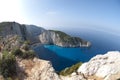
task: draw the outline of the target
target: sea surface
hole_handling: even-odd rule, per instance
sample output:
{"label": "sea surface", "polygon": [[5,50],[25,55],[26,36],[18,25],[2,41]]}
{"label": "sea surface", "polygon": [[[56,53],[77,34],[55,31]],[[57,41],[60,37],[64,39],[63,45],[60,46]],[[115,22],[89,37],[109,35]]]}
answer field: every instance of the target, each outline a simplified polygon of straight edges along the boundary
{"label": "sea surface", "polygon": [[79,62],[85,62],[89,61],[92,57],[97,55],[100,54],[104,54],[109,51],[120,51],[120,38],[119,34],[117,35],[115,35],[115,34],[103,31],[91,30],[62,30],[72,36],[77,36],[83,39],[90,41],[92,44],[92,46],[88,48],[65,48],[54,45],[39,45],[35,47],[34,48],[35,52],[36,51],[38,57],[42,59],[48,60],[52,62],[52,64],[56,71],[59,71],[63,69]]}

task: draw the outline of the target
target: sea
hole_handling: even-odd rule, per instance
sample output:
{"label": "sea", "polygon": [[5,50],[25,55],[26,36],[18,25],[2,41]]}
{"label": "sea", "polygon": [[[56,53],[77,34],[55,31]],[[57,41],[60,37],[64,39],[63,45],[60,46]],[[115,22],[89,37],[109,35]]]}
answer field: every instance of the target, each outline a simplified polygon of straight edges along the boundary
{"label": "sea", "polygon": [[69,67],[79,62],[83,62],[83,63],[88,61],[93,57],[97,55],[99,55],[107,53],[109,51],[120,51],[120,36],[119,34],[115,34],[112,32],[110,32],[102,30],[86,29],[75,29],[77,30],[72,29],[70,30],[60,30],[72,36],[76,36],[88,41],[90,41],[92,45],[90,46],[92,47],[84,48],[80,47],[74,48],[65,48],[54,45],[39,45],[34,47],[34,49],[37,55],[40,59],[48,60],[51,61],[52,65],[56,71],[60,71],[64,69],[65,68]]}

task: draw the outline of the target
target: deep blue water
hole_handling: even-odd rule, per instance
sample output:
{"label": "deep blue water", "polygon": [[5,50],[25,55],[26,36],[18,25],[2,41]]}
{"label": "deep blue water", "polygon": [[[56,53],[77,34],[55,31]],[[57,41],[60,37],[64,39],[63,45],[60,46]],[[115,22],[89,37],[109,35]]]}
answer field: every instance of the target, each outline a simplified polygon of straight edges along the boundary
{"label": "deep blue water", "polygon": [[116,51],[120,50],[120,37],[119,35],[115,35],[110,33],[99,31],[85,30],[87,31],[82,30],[84,31],[69,31],[65,30],[67,31],[63,31],[73,36],[78,36],[82,38],[91,42],[92,44],[92,46],[88,48],[65,48],[53,45],[41,45],[37,46],[34,48],[36,52],[39,57],[39,58],[47,60],[50,60],[52,62],[53,66],[57,72],[58,71],[59,71],[76,63],[82,61],[80,62],[84,62],[88,61],[94,56],[98,54],[103,54],[109,51]]}

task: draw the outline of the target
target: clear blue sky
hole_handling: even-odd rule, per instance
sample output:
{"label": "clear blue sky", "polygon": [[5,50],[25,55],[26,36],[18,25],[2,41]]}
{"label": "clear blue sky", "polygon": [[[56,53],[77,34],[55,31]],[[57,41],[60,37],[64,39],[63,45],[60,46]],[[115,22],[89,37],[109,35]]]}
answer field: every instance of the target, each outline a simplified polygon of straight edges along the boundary
{"label": "clear blue sky", "polygon": [[0,22],[3,21],[16,21],[20,23],[31,24],[33,24],[45,27],[46,28],[63,27],[67,28],[76,27],[85,27],[85,26],[93,28],[109,29],[115,31],[115,30],[119,32],[120,30],[120,0],[0,0],[0,18]]}

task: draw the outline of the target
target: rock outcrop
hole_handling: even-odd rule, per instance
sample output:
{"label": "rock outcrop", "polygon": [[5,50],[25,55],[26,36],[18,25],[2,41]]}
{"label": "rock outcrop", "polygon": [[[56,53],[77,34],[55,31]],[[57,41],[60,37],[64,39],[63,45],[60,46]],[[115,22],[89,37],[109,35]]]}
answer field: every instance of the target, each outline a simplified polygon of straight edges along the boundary
{"label": "rock outcrop", "polygon": [[64,76],[60,76],[61,78],[61,80],[87,80],[83,75],[79,75],[75,74],[76,75]]}
{"label": "rock outcrop", "polygon": [[[120,66],[119,68],[120,64],[120,52],[116,51],[112,51],[110,52],[109,52],[103,55],[98,55],[94,57],[88,62],[84,63],[78,70],[78,73],[82,73],[83,74],[87,77],[94,76],[101,78],[101,80],[118,80],[116,79],[120,78]],[[98,78],[97,80],[99,80]]]}
{"label": "rock outcrop", "polygon": [[60,78],[55,72],[55,71],[52,66],[50,62],[48,61],[43,60],[35,58],[33,59],[27,59],[29,60],[25,59],[21,59],[23,60],[17,59],[18,66],[17,71],[18,75],[17,73],[18,76],[16,77],[21,80],[60,80]]}
{"label": "rock outcrop", "polygon": [[48,61],[35,58],[33,59],[18,59],[17,57],[17,65],[18,63],[17,72],[17,77],[16,75],[17,79],[22,80],[87,80],[83,77],[85,76],[80,75],[76,75],[75,73],[75,75],[65,76],[61,76],[56,73],[52,66],[51,62]]}
{"label": "rock outcrop", "polygon": [[83,40],[77,37],[72,37],[69,35],[67,35],[67,34],[60,31],[56,31],[50,30],[48,31],[46,31],[41,34],[40,34],[39,38],[41,43],[46,44],[52,44],[57,45],[63,47],[89,47],[90,46],[90,42]]}

